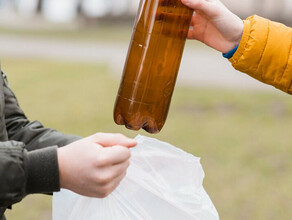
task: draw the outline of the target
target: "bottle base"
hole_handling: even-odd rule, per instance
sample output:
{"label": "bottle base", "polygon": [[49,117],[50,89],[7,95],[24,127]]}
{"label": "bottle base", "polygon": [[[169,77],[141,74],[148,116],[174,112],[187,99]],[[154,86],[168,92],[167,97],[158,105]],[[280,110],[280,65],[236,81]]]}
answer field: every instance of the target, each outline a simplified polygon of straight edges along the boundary
{"label": "bottle base", "polygon": [[160,132],[160,130],[157,126],[156,123],[151,120],[144,123],[140,126],[138,125],[132,125],[135,124],[125,120],[120,114],[115,117],[114,118],[115,123],[119,125],[124,125],[127,129],[137,131],[141,129],[143,129],[147,132],[152,134],[156,134]]}

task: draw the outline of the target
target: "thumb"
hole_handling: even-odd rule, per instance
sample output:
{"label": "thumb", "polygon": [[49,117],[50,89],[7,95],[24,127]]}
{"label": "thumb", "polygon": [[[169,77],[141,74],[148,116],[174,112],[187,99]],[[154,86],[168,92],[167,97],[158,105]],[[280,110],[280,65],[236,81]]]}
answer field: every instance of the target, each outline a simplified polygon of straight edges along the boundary
{"label": "thumb", "polygon": [[119,145],[130,148],[135,146],[138,143],[133,139],[131,139],[121,134],[105,133],[97,133],[97,134],[90,136],[91,141],[99,144],[104,147],[110,147],[115,145]]}

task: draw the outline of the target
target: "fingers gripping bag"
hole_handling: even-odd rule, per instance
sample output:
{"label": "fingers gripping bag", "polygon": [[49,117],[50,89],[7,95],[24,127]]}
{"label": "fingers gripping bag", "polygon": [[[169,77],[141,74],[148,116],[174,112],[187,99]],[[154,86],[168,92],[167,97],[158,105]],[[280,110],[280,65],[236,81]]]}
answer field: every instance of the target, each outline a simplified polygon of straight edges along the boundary
{"label": "fingers gripping bag", "polygon": [[117,220],[215,220],[219,219],[217,211],[203,187],[204,172],[200,163],[200,159],[177,148],[167,143],[154,139],[138,135],[136,138],[138,144],[135,148],[131,149],[132,155],[126,177],[121,182],[119,186],[107,197],[103,199],[85,197],[72,192],[68,190],[63,190],[53,195],[53,219],[56,220]]}

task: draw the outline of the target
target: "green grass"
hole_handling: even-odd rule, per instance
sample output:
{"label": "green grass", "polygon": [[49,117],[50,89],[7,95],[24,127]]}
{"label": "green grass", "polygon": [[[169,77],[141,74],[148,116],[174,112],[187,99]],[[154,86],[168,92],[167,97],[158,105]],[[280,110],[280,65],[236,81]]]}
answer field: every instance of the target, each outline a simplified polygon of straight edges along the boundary
{"label": "green grass", "polygon": [[[244,91],[232,91],[217,89],[176,87],[166,125],[159,135],[149,135],[142,131],[138,132],[130,131],[121,126],[115,125],[112,118],[113,105],[120,80],[109,74],[108,66],[101,64],[91,65],[79,63],[33,60],[4,59],[1,66],[8,76],[11,86],[17,95],[20,103],[30,120],[40,120],[46,126],[55,128],[63,132],[86,136],[99,131],[108,132],[120,132],[134,138],[138,133],[166,141],[202,158],[201,162],[206,174],[204,185],[219,212],[221,219],[227,220],[268,219],[292,219],[292,159],[291,135],[292,127],[292,97],[286,94]],[[29,196],[21,203],[14,206],[12,211],[7,211],[8,219],[24,220],[45,219],[51,219],[51,198],[47,196]]]}

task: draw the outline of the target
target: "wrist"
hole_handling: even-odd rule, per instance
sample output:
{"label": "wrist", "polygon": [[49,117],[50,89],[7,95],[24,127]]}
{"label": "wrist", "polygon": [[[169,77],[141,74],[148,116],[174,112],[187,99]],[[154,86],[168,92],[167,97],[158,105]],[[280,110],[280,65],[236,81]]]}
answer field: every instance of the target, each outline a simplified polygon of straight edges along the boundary
{"label": "wrist", "polygon": [[238,17],[236,16],[234,20],[234,23],[229,28],[228,32],[224,33],[226,42],[225,46],[222,50],[221,52],[224,54],[226,54],[235,48],[238,47],[241,41],[243,33],[244,27],[244,21],[243,21]]}
{"label": "wrist", "polygon": [[241,41],[243,33],[244,27],[244,21],[239,18],[238,19],[238,25],[235,26],[234,34],[235,33],[232,49],[231,47],[230,50],[231,50],[236,47],[238,47]]}
{"label": "wrist", "polygon": [[65,166],[65,165],[64,148],[65,150],[64,146],[63,148],[58,148],[57,151],[57,155],[59,171],[59,178],[60,188],[67,188],[66,174],[65,169],[66,171]]}

